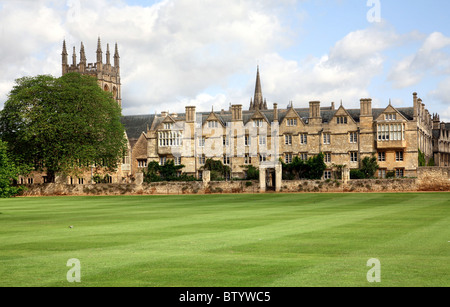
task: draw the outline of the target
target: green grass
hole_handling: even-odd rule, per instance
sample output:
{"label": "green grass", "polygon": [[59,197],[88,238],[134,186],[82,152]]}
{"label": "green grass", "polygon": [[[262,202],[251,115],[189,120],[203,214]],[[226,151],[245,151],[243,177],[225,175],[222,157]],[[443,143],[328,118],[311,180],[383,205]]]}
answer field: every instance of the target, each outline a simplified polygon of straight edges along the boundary
{"label": "green grass", "polygon": [[[0,200],[0,286],[71,286],[234,287],[376,286],[410,286],[415,287],[450,286],[450,193],[371,194],[280,194],[92,197],[21,198]],[[69,283],[65,277],[69,269],[66,264],[70,258],[79,258],[81,265],[81,283]],[[372,258],[380,259],[381,266],[381,283],[368,283],[366,276],[369,269],[366,262]]]}

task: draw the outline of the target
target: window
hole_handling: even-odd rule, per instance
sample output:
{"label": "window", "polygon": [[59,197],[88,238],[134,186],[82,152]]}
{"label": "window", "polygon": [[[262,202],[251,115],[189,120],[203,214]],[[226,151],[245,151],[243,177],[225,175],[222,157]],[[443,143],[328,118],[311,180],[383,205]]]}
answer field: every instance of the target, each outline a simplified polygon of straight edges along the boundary
{"label": "window", "polygon": [[144,161],[144,159],[140,159],[139,161],[138,159],[138,166],[139,168],[143,168],[147,167],[147,162],[146,158]]}
{"label": "window", "polygon": [[400,178],[404,177],[404,169],[397,169],[395,170],[396,178]]}
{"label": "window", "polygon": [[162,157],[160,157],[160,162],[158,163],[162,166],[164,166],[166,164],[167,160],[168,159],[164,156]]}
{"label": "window", "polygon": [[199,157],[199,163],[200,165],[204,165],[206,161],[206,159],[205,155],[203,155]]}
{"label": "window", "polygon": [[286,124],[288,126],[297,126],[297,119],[287,119]]}
{"label": "window", "polygon": [[251,158],[249,154],[245,154],[244,161],[245,164],[251,164]]}
{"label": "window", "polygon": [[305,145],[307,144],[307,134],[305,133],[301,134],[300,135],[300,144]]}
{"label": "window", "polygon": [[324,162],[327,163],[331,163],[331,153],[324,153]]}
{"label": "window", "polygon": [[285,163],[288,164],[292,163],[292,155],[291,153],[287,153],[286,155],[285,153]]}
{"label": "window", "polygon": [[263,120],[257,119],[259,120],[254,120],[253,122],[253,126],[256,127],[263,127]]}
{"label": "window", "polygon": [[385,120],[390,120],[388,121],[395,120],[397,119],[396,114],[385,114]]}
{"label": "window", "polygon": [[379,141],[387,141],[391,140],[396,141],[400,141],[405,139],[405,131],[406,129],[405,124],[380,124],[377,126],[378,140]]}
{"label": "window", "polygon": [[250,146],[251,142],[251,139],[249,135],[245,135],[247,136],[244,136],[244,140],[245,146]]}
{"label": "window", "polygon": [[34,182],[33,178],[28,178],[27,181],[28,184],[33,184]]}
{"label": "window", "polygon": [[229,146],[230,141],[229,143],[229,137],[225,136],[223,136],[223,146]]}
{"label": "window", "polygon": [[208,121],[208,128],[218,128],[218,126],[219,126],[217,121]]}
{"label": "window", "polygon": [[330,144],[331,137],[330,133],[324,133],[323,136],[323,144]]}
{"label": "window", "polygon": [[386,177],[387,170],[385,169],[379,169],[378,172],[378,178],[380,178],[385,179]]}
{"label": "window", "polygon": [[399,162],[405,161],[404,160],[404,156],[403,158],[404,154],[403,156],[403,151],[397,151],[396,154],[396,161]]}
{"label": "window", "polygon": [[306,153],[300,153],[299,155],[300,159],[304,161],[308,160],[308,154]]}
{"label": "window", "polygon": [[324,170],[324,178],[325,180],[330,179],[331,179],[332,175],[332,172],[330,170],[326,170],[325,172]]}
{"label": "window", "polygon": [[259,136],[259,145],[266,145],[266,136]]}
{"label": "window", "polygon": [[350,132],[350,143],[357,143],[358,141],[358,136],[357,132]]}
{"label": "window", "polygon": [[350,152],[350,161],[353,162],[358,162],[358,153],[356,152]]}
{"label": "window", "polygon": [[337,124],[347,124],[348,122],[348,120],[346,116],[338,116],[337,119]]}
{"label": "window", "polygon": [[230,165],[230,157],[226,155],[224,155],[223,158],[223,164],[226,165]]}
{"label": "window", "polygon": [[285,145],[292,145],[292,135],[285,135]]}
{"label": "window", "polygon": [[260,154],[259,157],[259,161],[261,162],[265,162],[267,159],[265,154]]}
{"label": "window", "polygon": [[177,147],[182,146],[183,136],[182,132],[180,131],[168,131],[164,132],[159,132],[158,135],[159,146],[162,147]]}
{"label": "window", "polygon": [[83,185],[84,183],[84,178],[78,178],[78,184]]}
{"label": "window", "polygon": [[202,137],[203,138],[199,139],[199,147],[205,147],[206,138]]}
{"label": "window", "polygon": [[174,157],[174,164],[178,166],[179,165],[181,165],[181,157]]}
{"label": "window", "polygon": [[165,130],[169,130],[173,129],[173,123],[164,123],[164,128]]}
{"label": "window", "polygon": [[378,161],[381,162],[385,162],[386,160],[386,153],[384,152],[378,152]]}

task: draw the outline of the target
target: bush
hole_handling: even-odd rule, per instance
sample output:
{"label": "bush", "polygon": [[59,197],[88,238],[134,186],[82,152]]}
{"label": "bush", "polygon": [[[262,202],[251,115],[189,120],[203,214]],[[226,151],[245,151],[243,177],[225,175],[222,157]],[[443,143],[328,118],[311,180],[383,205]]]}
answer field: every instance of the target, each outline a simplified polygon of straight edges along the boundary
{"label": "bush", "polygon": [[350,179],[365,179],[365,175],[361,170],[357,169],[353,169],[351,170],[350,171]]}

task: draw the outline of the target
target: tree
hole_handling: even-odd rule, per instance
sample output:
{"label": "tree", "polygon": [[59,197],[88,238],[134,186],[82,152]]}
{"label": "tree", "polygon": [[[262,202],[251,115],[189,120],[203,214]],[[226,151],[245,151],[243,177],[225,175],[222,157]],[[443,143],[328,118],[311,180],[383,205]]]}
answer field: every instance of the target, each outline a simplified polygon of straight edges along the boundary
{"label": "tree", "polygon": [[219,160],[207,159],[205,163],[204,168],[205,170],[209,170],[211,173],[211,177],[210,177],[212,181],[221,180],[228,174],[230,174],[231,170],[229,166],[225,165]]}
{"label": "tree", "polygon": [[104,91],[98,86],[96,78],[76,73],[70,73],[58,78],[46,75],[17,79],[15,85],[11,91],[3,109],[0,113],[0,137],[8,143],[8,150],[15,159],[16,163],[28,165],[37,171],[46,171],[49,180],[53,181],[57,173],[75,174],[87,169],[91,165],[102,165],[110,171],[114,171],[126,148],[125,131],[121,121],[121,109],[110,93]]}
{"label": "tree", "polygon": [[159,165],[159,163],[155,161],[150,162],[148,165],[147,170],[143,170],[144,178],[144,182],[149,183],[153,182],[170,181],[193,181],[196,179],[192,176],[188,176],[187,174],[183,173],[179,176],[179,172],[186,166],[182,165],[175,165],[174,160],[169,160],[163,165]]}
{"label": "tree", "polygon": [[324,161],[324,155],[321,153],[316,156],[311,157],[306,161],[301,160],[299,157],[295,157],[291,163],[287,164],[280,159],[283,169],[283,174],[284,178],[288,180],[299,179],[305,179],[314,180],[321,179],[325,170],[327,167]]}
{"label": "tree", "polygon": [[372,157],[365,157],[362,161],[361,167],[360,169],[362,173],[363,173],[365,178],[373,178],[376,172],[379,168],[376,157],[373,154]]}
{"label": "tree", "polygon": [[0,198],[4,198],[13,196],[17,194],[21,191],[20,187],[14,185],[13,182],[17,180],[20,171],[10,159],[8,156],[6,144],[0,140]]}

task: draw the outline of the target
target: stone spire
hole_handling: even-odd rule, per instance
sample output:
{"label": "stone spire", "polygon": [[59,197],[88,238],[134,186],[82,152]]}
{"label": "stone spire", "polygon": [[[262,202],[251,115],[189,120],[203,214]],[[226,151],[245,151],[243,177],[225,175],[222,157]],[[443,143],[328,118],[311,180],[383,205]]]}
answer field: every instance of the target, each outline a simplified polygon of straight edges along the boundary
{"label": "stone spire", "polygon": [[264,99],[262,93],[261,81],[260,78],[259,66],[258,64],[257,71],[256,81],[254,98],[251,102],[250,106],[250,110],[267,110],[267,103]]}
{"label": "stone spire", "polygon": [[66,74],[68,71],[68,55],[66,45],[65,39],[63,42],[62,59],[62,75]]}
{"label": "stone spire", "polygon": [[263,100],[261,84],[260,78],[259,65],[257,68],[257,73],[255,89],[254,100],[254,107],[258,109],[262,109],[263,105]]}
{"label": "stone spire", "polygon": [[119,63],[120,55],[119,57],[118,46],[116,42],[115,47],[114,61],[114,65],[117,69],[118,68],[120,67]]}
{"label": "stone spire", "polygon": [[80,64],[86,64],[87,60],[86,59],[85,50],[83,42],[81,42],[80,55]]}
{"label": "stone spire", "polygon": [[68,55],[66,45],[65,39],[63,42],[62,59],[62,63],[64,64],[68,64]]}
{"label": "stone spire", "polygon": [[96,50],[97,56],[97,63],[102,63],[102,56],[101,41],[99,36],[98,40],[97,51]]}
{"label": "stone spire", "polygon": [[75,68],[77,65],[77,61],[76,57],[77,59],[76,53],[76,49],[74,45],[73,50],[73,52],[72,59],[73,60],[72,64]]}
{"label": "stone spire", "polygon": [[109,65],[110,65],[110,53],[109,44],[107,44],[106,59],[106,64]]}

